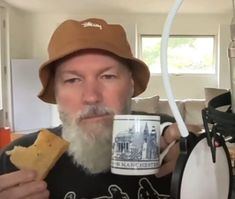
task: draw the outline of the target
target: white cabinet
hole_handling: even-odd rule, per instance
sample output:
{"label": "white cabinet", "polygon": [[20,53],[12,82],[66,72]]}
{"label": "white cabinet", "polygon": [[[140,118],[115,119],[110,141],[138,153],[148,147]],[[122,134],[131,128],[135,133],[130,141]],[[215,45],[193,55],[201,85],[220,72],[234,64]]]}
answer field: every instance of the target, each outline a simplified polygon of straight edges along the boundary
{"label": "white cabinet", "polygon": [[31,59],[13,59],[11,62],[11,68],[12,90],[12,107],[13,131],[28,132],[32,132],[41,128],[46,128],[51,127],[52,115],[52,106],[40,100],[37,96],[41,88],[41,84],[39,80],[38,70],[41,64],[41,60]]}

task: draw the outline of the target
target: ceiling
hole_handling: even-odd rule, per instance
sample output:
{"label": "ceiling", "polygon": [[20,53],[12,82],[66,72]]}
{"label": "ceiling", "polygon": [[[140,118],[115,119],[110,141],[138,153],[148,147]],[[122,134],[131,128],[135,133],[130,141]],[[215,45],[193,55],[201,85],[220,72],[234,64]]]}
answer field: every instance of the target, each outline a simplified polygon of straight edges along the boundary
{"label": "ceiling", "polygon": [[[103,14],[120,14],[143,13],[148,13],[152,14],[161,13],[167,13],[175,1],[173,0],[3,0],[13,6],[26,11],[32,12],[43,13],[84,14],[90,13]],[[232,13],[232,0],[184,0],[178,13],[207,14],[227,14]]]}

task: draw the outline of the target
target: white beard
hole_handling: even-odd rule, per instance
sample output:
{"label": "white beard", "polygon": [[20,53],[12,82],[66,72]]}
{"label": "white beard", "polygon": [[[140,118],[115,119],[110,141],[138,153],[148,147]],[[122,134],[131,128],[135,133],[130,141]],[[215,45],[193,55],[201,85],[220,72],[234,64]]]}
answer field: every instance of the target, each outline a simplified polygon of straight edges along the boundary
{"label": "white beard", "polygon": [[[104,172],[109,170],[111,162],[112,144],[112,119],[113,111],[109,110],[106,108],[94,106],[89,106],[86,110],[76,116],[71,117],[70,115],[60,110],[60,117],[63,123],[62,136],[65,139],[70,142],[68,153],[73,159],[74,163],[78,166],[82,166],[88,173],[93,174]],[[110,115],[110,117],[101,122],[96,122],[83,125],[81,118],[90,116],[95,115],[103,115],[106,114]]]}

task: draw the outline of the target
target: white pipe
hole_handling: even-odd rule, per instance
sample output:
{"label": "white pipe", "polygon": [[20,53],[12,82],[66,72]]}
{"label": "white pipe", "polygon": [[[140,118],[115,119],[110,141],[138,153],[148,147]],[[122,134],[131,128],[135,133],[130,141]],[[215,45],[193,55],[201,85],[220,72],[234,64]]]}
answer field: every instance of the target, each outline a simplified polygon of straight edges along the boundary
{"label": "white pipe", "polygon": [[165,89],[168,99],[170,107],[175,118],[182,137],[186,137],[190,134],[189,133],[183,120],[177,107],[172,91],[170,84],[168,72],[167,52],[168,44],[168,40],[173,20],[175,16],[183,1],[184,0],[176,0],[168,14],[167,19],[166,19],[163,31],[161,43],[161,51],[160,55],[161,65],[162,76]]}

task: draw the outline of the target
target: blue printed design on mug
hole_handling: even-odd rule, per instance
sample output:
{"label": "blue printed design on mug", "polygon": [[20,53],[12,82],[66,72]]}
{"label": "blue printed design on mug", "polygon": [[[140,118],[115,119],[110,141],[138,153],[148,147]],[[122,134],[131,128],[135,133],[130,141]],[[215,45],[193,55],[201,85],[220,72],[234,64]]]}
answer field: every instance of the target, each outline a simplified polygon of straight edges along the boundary
{"label": "blue printed design on mug", "polygon": [[117,168],[127,167],[132,168],[146,169],[151,168],[155,168],[159,166],[155,163],[159,161],[159,155],[160,151],[159,144],[159,132],[157,132],[156,125],[152,122],[148,123],[147,120],[135,127],[134,123],[131,127],[128,127],[115,135],[113,145],[113,151],[112,158],[114,165],[113,166]]}

